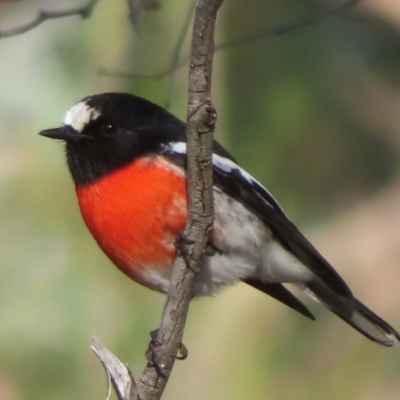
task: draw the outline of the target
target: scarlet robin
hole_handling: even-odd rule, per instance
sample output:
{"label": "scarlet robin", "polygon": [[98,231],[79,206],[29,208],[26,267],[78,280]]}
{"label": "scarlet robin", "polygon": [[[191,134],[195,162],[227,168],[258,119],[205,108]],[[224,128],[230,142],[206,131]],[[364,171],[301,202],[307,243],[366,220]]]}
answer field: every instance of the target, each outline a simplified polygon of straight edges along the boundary
{"label": "scarlet robin", "polygon": [[[185,227],[187,213],[185,124],[160,106],[134,95],[122,93],[105,93],[84,98],[68,111],[61,127],[40,132],[44,136],[65,141],[68,166],[75,184],[80,208],[87,227],[103,251],[122,272],[140,284],[163,293],[167,291],[176,250],[175,241]],[[242,281],[264,292],[311,319],[315,319],[307,307],[286,288],[285,284],[292,284],[300,288],[371,340],[386,346],[393,346],[400,337],[394,329],[354,297],[348,286],[334,269],[293,224],[271,194],[255,179],[238,165],[235,159],[218,143],[214,142],[213,162],[215,219],[210,239],[212,254],[204,254],[193,288],[193,296],[211,295],[223,287]]]}

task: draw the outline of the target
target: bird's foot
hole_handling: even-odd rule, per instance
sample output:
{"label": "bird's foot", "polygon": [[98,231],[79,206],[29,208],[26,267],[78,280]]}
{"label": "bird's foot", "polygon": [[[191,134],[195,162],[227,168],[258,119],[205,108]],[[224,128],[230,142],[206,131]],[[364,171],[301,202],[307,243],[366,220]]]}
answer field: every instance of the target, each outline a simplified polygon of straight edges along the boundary
{"label": "bird's foot", "polygon": [[[145,356],[150,365],[154,367],[160,376],[165,377],[164,371],[165,367],[165,364],[161,362],[161,359],[158,353],[158,348],[162,345],[157,339],[158,329],[150,332],[151,342],[150,340],[149,346],[145,353]],[[176,359],[181,360],[185,360],[188,356],[188,350],[186,346],[182,343],[180,343]]]}
{"label": "bird's foot", "polygon": [[150,331],[150,335],[151,339],[149,343],[149,345],[145,353],[145,356],[150,366],[154,367],[158,375],[162,377],[166,377],[163,371],[165,369],[165,365],[161,361],[161,359],[158,353],[158,350],[161,345],[161,343],[157,340],[157,336],[158,330]]}
{"label": "bird's foot", "polygon": [[191,269],[190,262],[190,256],[188,246],[192,245],[196,242],[195,241],[191,239],[186,235],[182,232],[177,235],[177,236],[175,240],[174,245],[177,251],[179,257],[180,255],[184,260],[187,267],[187,268]]}

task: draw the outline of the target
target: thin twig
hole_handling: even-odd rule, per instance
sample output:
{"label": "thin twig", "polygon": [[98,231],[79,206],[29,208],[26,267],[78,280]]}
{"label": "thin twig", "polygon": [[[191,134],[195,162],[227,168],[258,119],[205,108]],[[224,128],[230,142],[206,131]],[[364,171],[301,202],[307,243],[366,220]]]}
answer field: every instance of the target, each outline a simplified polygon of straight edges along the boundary
{"label": "thin twig", "polygon": [[142,17],[142,13],[145,11],[150,10],[154,11],[160,9],[161,5],[158,0],[127,0],[129,11],[129,17],[135,30],[136,30],[140,22]]}
{"label": "thin twig", "polygon": [[169,87],[168,91],[169,95],[167,101],[166,108],[168,109],[170,106],[172,95],[173,87],[174,73],[177,69],[177,64],[178,66],[181,51],[186,37],[188,32],[191,25],[193,14],[197,0],[193,0],[190,6],[182,28],[177,41],[173,49],[171,65],[170,67],[172,71],[171,72],[169,82]]}
{"label": "thin twig", "polygon": [[[310,15],[303,16],[292,21],[264,29],[246,36],[218,44],[215,47],[215,51],[218,51],[245,44],[258,40],[270,37],[280,36],[301,28],[320,22],[320,21],[330,17],[339,15],[362,1],[363,0],[348,0],[329,8],[317,11]],[[173,73],[177,70],[188,64],[190,57],[186,57],[178,62],[173,63],[165,70],[158,73],[150,74],[134,74],[127,72],[122,72],[114,71],[104,68],[99,69],[100,74],[119,78],[132,79],[161,79]]]}
{"label": "thin twig", "polygon": [[104,368],[107,376],[107,391],[106,400],[109,400],[111,396],[111,384],[114,389],[119,400],[133,400],[136,392],[136,383],[132,374],[128,366],[124,364],[113,354],[94,336],[91,348],[100,361]]}
{"label": "thin twig", "polygon": [[127,3],[128,3],[129,13],[129,17],[135,30],[136,30],[142,15],[142,10],[141,1],[139,0],[128,0]]}
{"label": "thin twig", "polygon": [[47,20],[63,18],[72,16],[77,15],[83,18],[88,18],[90,16],[99,0],[92,0],[86,5],[67,10],[61,11],[51,11],[43,10],[39,11],[35,19],[24,25],[10,29],[11,30],[0,31],[0,39],[12,37],[25,33],[35,28],[40,25]]}
{"label": "thin twig", "polygon": [[173,50],[171,63],[167,70],[159,74],[152,74],[148,75],[144,74],[134,74],[130,73],[118,72],[111,71],[105,68],[99,68],[98,73],[107,76],[111,76],[130,79],[134,78],[143,79],[161,79],[169,75],[173,75],[173,73],[181,67],[185,65],[189,61],[189,57],[185,59],[183,63],[179,61],[181,51],[190,26],[195,5],[197,0],[193,0],[185,19],[184,24],[178,36],[178,38]]}
{"label": "thin twig", "polygon": [[316,11],[311,15],[286,23],[264,29],[244,37],[231,40],[217,45],[216,47],[216,51],[236,46],[245,44],[272,36],[280,36],[301,28],[314,24],[324,19],[343,13],[343,12],[361,2],[363,0],[348,0],[344,2],[327,9],[323,9]]}

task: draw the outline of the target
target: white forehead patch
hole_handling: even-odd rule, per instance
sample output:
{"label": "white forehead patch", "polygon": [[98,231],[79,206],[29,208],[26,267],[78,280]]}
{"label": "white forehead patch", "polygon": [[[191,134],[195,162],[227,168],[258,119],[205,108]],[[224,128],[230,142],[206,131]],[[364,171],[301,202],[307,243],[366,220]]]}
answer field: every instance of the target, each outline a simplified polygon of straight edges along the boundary
{"label": "white forehead patch", "polygon": [[100,111],[96,109],[91,107],[84,102],[79,102],[72,107],[67,113],[63,121],[64,125],[68,125],[75,129],[78,132],[82,132],[84,128],[90,121],[95,120],[100,116]]}

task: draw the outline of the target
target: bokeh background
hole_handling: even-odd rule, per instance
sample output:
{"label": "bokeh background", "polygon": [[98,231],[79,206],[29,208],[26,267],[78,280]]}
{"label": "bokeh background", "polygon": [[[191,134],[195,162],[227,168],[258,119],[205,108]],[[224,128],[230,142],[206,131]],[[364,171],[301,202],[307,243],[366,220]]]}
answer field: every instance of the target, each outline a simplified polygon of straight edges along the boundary
{"label": "bokeh background", "polygon": [[[100,0],[90,20],[73,17],[47,22],[24,35],[0,40],[0,400],[39,400],[103,399],[105,394],[105,377],[99,363],[89,349],[92,334],[98,337],[139,375],[144,366],[149,331],[158,326],[164,298],[133,283],[116,270],[97,247],[80,218],[73,187],[64,161],[62,145],[38,136],[37,131],[58,125],[71,104],[91,93],[107,91],[130,91],[167,107],[184,120],[186,113],[187,65],[162,79],[106,77],[99,69],[138,74],[157,74],[168,69],[191,2],[182,0],[143,1],[150,9],[143,12],[139,26],[131,26],[126,1]],[[400,330],[400,21],[400,3],[395,0],[365,0],[350,11],[278,37],[269,37],[216,52],[212,95],[218,111],[217,136],[252,174],[269,187],[292,218],[345,278],[359,298]],[[169,400],[312,399],[391,400],[400,399],[400,348],[388,349],[373,344],[317,304],[310,305],[319,321],[311,322],[257,291],[240,285],[223,292],[220,296],[193,302],[184,339],[191,353],[186,361],[177,363],[163,399]],[[229,42],[274,25],[297,20],[338,3],[334,1],[262,0],[226,0],[219,18],[217,43]],[[33,19],[40,8],[60,10],[84,4],[84,0],[18,1],[0,1],[0,30],[7,30]],[[188,56],[189,38],[185,40],[180,59]]]}

